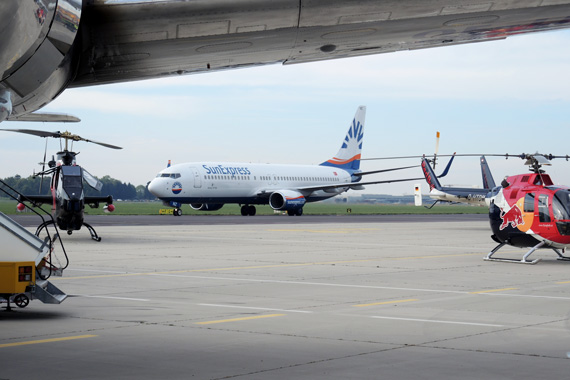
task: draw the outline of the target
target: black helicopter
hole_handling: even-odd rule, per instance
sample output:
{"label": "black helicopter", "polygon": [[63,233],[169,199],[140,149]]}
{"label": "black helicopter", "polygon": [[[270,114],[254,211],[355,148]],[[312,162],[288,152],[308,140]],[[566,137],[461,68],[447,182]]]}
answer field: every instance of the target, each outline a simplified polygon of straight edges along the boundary
{"label": "black helicopter", "polygon": [[[35,177],[40,176],[51,175],[51,195],[26,195],[18,197],[18,210],[23,211],[26,206],[23,202],[27,202],[33,207],[38,207],[44,204],[51,204],[53,216],[58,227],[62,230],[66,230],[70,236],[73,231],[80,230],[83,225],[89,230],[92,240],[101,241],[93,227],[84,221],[84,209],[86,204],[93,208],[98,208],[100,203],[106,202],[105,211],[110,212],[114,211],[113,196],[84,196],[84,182],[100,192],[103,184],[83,168],[76,164],[76,155],[80,153],[69,150],[69,141],[81,141],[93,143],[113,149],[122,149],[121,147],[86,139],[68,132],[52,132],[24,129],[0,129],[0,130],[24,133],[46,138],[51,137],[65,140],[65,147],[60,151],[47,163],[49,168],[45,170],[45,152],[44,154],[43,167],[41,172],[34,174]],[[55,222],[52,220],[48,220],[37,226],[36,235],[40,235],[43,229]]]}

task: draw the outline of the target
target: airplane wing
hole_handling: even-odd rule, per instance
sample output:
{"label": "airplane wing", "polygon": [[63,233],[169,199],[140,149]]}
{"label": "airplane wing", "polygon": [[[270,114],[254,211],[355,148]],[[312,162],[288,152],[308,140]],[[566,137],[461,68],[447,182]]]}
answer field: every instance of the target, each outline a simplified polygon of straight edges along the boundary
{"label": "airplane wing", "polygon": [[1,0],[0,5],[0,23],[4,31],[0,46],[0,122],[10,117],[19,118],[44,106],[67,88],[205,72],[276,63],[289,64],[452,45],[500,39],[519,34],[568,28],[570,24],[570,0],[497,0],[493,1],[449,0],[418,1],[414,0],[233,0],[186,1],[174,0],[88,0]]}
{"label": "airplane wing", "polygon": [[373,174],[388,172],[406,169],[419,167],[421,165],[413,165],[411,166],[401,167],[397,168],[383,169],[371,171],[363,172],[356,172],[351,175],[355,176],[361,176]]}
{"label": "airplane wing", "polygon": [[[408,181],[422,180],[425,178],[416,178],[396,179],[376,181],[360,182],[356,182],[340,184],[333,184],[291,188],[286,188],[289,190],[295,190],[307,195],[313,192],[321,190],[327,192],[333,192],[337,189],[345,189],[362,190],[364,185],[382,184],[389,183],[403,182]],[[272,189],[270,190],[262,190],[258,191],[257,196],[264,197],[269,197],[276,189]]]}

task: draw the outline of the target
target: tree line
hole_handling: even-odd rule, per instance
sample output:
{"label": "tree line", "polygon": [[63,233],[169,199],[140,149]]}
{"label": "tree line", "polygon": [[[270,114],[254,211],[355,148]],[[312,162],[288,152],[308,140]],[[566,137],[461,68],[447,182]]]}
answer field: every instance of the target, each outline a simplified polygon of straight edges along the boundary
{"label": "tree line", "polygon": [[[103,185],[100,192],[92,188],[84,182],[84,190],[85,194],[90,196],[101,195],[105,196],[110,195],[116,200],[154,200],[155,196],[148,191],[147,186],[141,185],[135,186],[130,183],[125,183],[107,175],[101,178],[96,177]],[[27,195],[51,195],[50,185],[51,181],[51,176],[37,177],[31,176],[22,178],[19,174],[14,176],[5,178],[2,181],[7,185],[22,194]],[[9,188],[2,183],[0,183],[0,193],[0,198],[9,198],[5,191],[11,194],[14,193]]]}

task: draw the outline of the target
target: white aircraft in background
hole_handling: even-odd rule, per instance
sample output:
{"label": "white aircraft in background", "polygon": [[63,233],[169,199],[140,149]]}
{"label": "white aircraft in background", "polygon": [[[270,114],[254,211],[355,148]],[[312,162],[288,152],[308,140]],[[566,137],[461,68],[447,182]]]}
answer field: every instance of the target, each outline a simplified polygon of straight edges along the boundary
{"label": "white aircraft in background", "polygon": [[211,211],[219,210],[226,203],[241,204],[241,215],[256,215],[255,204],[268,204],[275,210],[287,211],[289,215],[302,215],[304,203],[319,201],[336,196],[351,189],[362,190],[364,185],[405,181],[409,179],[402,179],[366,182],[360,182],[363,175],[410,168],[406,167],[365,172],[360,171],[360,164],[366,106],[359,106],[339,151],[334,157],[318,165],[286,165],[227,162],[202,162],[184,163],[170,166],[160,172],[148,185],[148,190],[166,205],[175,208],[173,215],[178,216],[182,215],[181,204],[189,204],[194,210]]}

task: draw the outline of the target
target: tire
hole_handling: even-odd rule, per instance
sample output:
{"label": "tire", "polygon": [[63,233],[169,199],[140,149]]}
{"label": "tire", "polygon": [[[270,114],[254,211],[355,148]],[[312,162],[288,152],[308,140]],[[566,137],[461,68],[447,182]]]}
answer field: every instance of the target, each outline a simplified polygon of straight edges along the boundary
{"label": "tire", "polygon": [[241,207],[241,215],[243,216],[247,216],[249,213],[249,207],[246,205],[242,206]]}
{"label": "tire", "polygon": [[256,214],[256,207],[252,205],[248,206],[248,215],[253,216],[257,215]]}
{"label": "tire", "polygon": [[302,216],[303,214],[303,210],[304,209],[301,208],[297,209],[295,215],[298,216]]}
{"label": "tire", "polygon": [[20,308],[24,308],[28,305],[30,300],[26,295],[22,294],[19,294],[14,297],[13,302]]}
{"label": "tire", "polygon": [[182,210],[180,209],[174,209],[173,214],[175,216],[181,216],[182,214]]}

